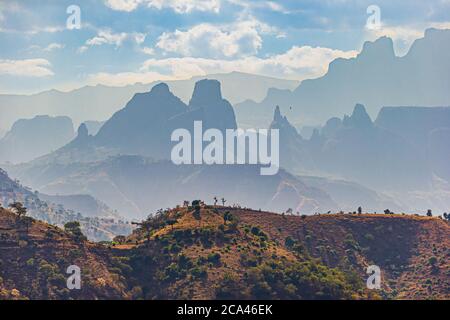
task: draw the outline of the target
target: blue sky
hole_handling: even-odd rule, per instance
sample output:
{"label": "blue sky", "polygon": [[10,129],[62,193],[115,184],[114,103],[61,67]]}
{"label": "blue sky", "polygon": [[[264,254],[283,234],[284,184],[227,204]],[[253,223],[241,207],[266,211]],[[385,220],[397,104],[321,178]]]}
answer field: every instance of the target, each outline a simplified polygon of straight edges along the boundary
{"label": "blue sky", "polygon": [[[326,70],[329,62],[338,57],[348,58],[356,55],[364,42],[385,35],[393,37],[398,55],[405,54],[412,41],[423,36],[423,32],[427,27],[450,28],[450,0],[401,0],[397,1],[331,0],[320,1],[314,0],[253,1],[235,0],[77,0],[20,1],[0,0],[0,93],[31,93],[53,88],[66,90],[94,84],[121,85],[158,80],[179,79],[212,73],[238,71],[299,80],[321,76]],[[81,29],[67,30],[66,23],[69,16],[66,11],[70,5],[77,5],[81,11]],[[375,30],[367,28],[367,8],[374,3],[380,10],[380,23]]]}

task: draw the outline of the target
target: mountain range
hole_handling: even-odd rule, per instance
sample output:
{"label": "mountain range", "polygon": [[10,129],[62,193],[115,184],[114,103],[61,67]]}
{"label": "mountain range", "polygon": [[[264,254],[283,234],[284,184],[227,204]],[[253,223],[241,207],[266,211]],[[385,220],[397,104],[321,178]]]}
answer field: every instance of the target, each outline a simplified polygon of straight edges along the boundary
{"label": "mountain range", "polygon": [[358,56],[350,59],[337,59],[330,63],[327,73],[321,78],[305,80],[293,91],[285,89],[270,89],[262,102],[247,101],[237,104],[235,109],[238,122],[251,127],[269,126],[274,105],[279,105],[282,112],[288,116],[296,127],[307,125],[317,126],[337,115],[350,113],[352,106],[359,103],[365,105],[370,115],[374,118],[383,106],[450,106],[450,61],[447,54],[450,49],[450,30],[427,29],[424,37],[415,41],[406,55],[401,57],[395,56],[392,39],[384,36],[373,42],[366,42]]}
{"label": "mountain range", "polygon": [[[186,105],[170,91],[166,84],[155,85],[149,92],[137,94],[119,111],[103,124],[96,136],[89,135],[86,124],[79,126],[77,137],[65,146],[54,152],[25,164],[7,167],[8,171],[25,183],[45,194],[71,195],[76,194],[90,194],[121,212],[126,212],[127,217],[142,217],[160,208],[169,207],[175,202],[196,198],[211,199],[215,196],[222,197],[242,206],[250,206],[280,212],[290,209],[304,213],[325,212],[334,208],[354,210],[360,204],[340,195],[341,203],[334,200],[335,188],[331,194],[309,185],[299,178],[282,169],[276,176],[266,177],[258,175],[259,166],[176,166],[169,161],[170,133],[176,128],[192,129],[193,120],[202,120],[204,128],[233,129],[237,126],[231,104],[222,98],[219,82],[214,80],[201,80],[196,83],[190,103]],[[310,151],[310,142],[303,139],[277,108],[271,128],[280,130],[282,166],[296,173],[297,164],[314,168],[313,155]],[[367,192],[357,184],[349,182],[353,193],[360,191],[371,199],[368,209],[381,210],[387,205],[394,209],[400,208],[396,202],[373,191]],[[291,162],[285,164],[284,157],[289,157]]]}
{"label": "mountain range", "polygon": [[17,163],[26,162],[38,157],[42,156],[63,146],[73,139],[75,135],[72,120],[64,116],[57,117],[43,116],[37,116],[32,119],[21,119],[15,122],[10,131],[7,132],[3,138],[0,138],[0,163],[10,162]]}
{"label": "mountain range", "polygon": [[[67,92],[52,90],[30,95],[12,95],[4,94],[0,95],[0,128],[7,131],[17,119],[26,118],[31,118],[37,115],[68,116],[73,120],[76,125],[89,120],[103,121],[111,117],[115,112],[119,110],[132,98],[135,93],[143,92],[161,82],[160,81],[146,84],[139,83],[122,87],[116,87],[100,85],[92,86],[87,86]],[[298,85],[298,81],[279,79],[238,72],[232,72],[224,74],[212,74],[185,80],[167,81],[168,86],[183,102],[188,103],[196,82],[202,79],[215,79],[221,82],[224,94],[232,104],[238,103],[250,99],[259,101],[264,98],[269,88],[293,89]]]}
{"label": "mountain range", "polygon": [[[304,139],[289,122],[286,116],[282,116],[278,107],[275,110],[272,126],[280,129],[280,162],[282,167],[294,174],[327,178],[329,182],[340,180],[356,183],[372,189],[394,200],[402,210],[418,212],[423,212],[430,208],[437,211],[446,211],[450,204],[450,194],[447,163],[449,158],[447,139],[449,130],[450,108],[390,107],[382,109],[376,121],[372,121],[364,106],[357,104],[350,116],[346,115],[342,118],[332,117],[308,139]],[[333,188],[337,193],[335,197],[339,198],[338,188]],[[323,183],[321,187],[313,183],[317,187],[327,189]],[[342,191],[347,189],[341,183]]]}

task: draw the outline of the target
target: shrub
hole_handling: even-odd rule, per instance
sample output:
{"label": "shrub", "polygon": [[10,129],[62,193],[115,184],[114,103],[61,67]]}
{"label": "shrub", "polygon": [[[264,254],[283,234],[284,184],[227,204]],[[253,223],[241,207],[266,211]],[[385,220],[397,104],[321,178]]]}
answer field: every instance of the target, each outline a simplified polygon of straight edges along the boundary
{"label": "shrub", "polygon": [[221,255],[218,253],[212,253],[208,255],[207,260],[209,262],[214,264],[215,265],[221,264],[220,263]]}

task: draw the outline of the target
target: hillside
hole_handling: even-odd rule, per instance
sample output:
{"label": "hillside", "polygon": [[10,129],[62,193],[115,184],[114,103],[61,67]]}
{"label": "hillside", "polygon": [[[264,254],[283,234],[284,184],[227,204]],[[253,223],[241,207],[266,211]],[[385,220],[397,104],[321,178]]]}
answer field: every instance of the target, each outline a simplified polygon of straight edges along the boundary
{"label": "hillside", "polygon": [[[26,217],[19,217],[10,211],[0,208],[0,299],[116,299],[125,296],[125,286],[119,275],[109,270],[113,264],[112,258],[104,247],[77,238],[71,234],[48,224]],[[80,266],[82,283],[81,290],[68,290],[66,284],[66,279],[70,276],[66,274],[67,268],[72,265]]]}
{"label": "hillside", "polygon": [[[144,298],[177,298],[200,299],[222,298],[293,299],[349,299],[381,298],[390,299],[426,299],[431,298],[450,299],[448,250],[450,229],[448,223],[436,218],[401,215],[359,215],[337,214],[309,216],[290,216],[243,209],[207,206],[199,208],[178,208],[164,213],[147,221],[120,245],[116,247],[128,261],[132,271],[130,275],[131,284],[138,286]],[[367,265],[377,264],[382,269],[382,290],[369,292],[365,287]]]}
{"label": "hillside", "polygon": [[[145,221],[128,237],[118,237],[110,244],[98,245],[83,240],[76,232],[68,233],[47,224],[0,209],[0,298],[90,299],[334,299],[450,299],[449,274],[449,223],[439,218],[402,215],[348,214],[333,214],[309,216],[281,215],[247,209],[206,205],[194,203],[193,205],[159,212]],[[77,293],[65,289],[65,268],[73,264],[79,265],[83,273],[83,289]],[[381,290],[369,290],[365,287],[367,266],[376,264],[382,269]]]}
{"label": "hillside", "polygon": [[111,240],[118,235],[126,235],[131,233],[132,228],[131,224],[110,209],[93,198],[89,196],[53,196],[44,195],[41,199],[41,194],[32,191],[28,188],[21,185],[19,181],[10,179],[6,172],[0,168],[0,205],[7,206],[15,202],[20,202],[26,207],[30,216],[57,226],[63,226],[66,222],[76,221],[80,222],[82,230],[89,239],[95,241],[107,241]]}

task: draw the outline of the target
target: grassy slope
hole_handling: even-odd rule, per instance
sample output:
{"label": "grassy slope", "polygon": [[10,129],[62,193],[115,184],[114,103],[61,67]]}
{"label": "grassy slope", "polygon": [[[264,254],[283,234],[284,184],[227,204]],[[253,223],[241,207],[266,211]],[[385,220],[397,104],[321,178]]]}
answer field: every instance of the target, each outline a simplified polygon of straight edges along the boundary
{"label": "grassy slope", "polygon": [[[112,264],[110,255],[104,247],[85,241],[78,241],[69,234],[56,227],[34,220],[28,230],[17,216],[9,210],[0,209],[0,298],[9,299],[17,298],[40,299],[93,299],[120,298],[124,296],[124,286],[119,276],[108,270]],[[67,290],[66,280],[70,275],[65,274],[67,269],[71,265],[76,265],[81,268],[82,280],[82,290]]]}
{"label": "grassy slope", "polygon": [[[144,250],[152,242],[155,257],[161,249],[173,258],[161,264],[160,269],[156,268],[155,272],[160,272],[171,262],[177,263],[176,258],[180,254],[189,258],[196,265],[206,270],[208,276],[200,281],[193,278],[190,270],[185,278],[166,283],[167,291],[163,297],[214,298],[217,293],[216,289],[224,280],[224,275],[230,275],[241,282],[250,267],[243,262],[242,255],[258,260],[258,267],[274,256],[276,261],[287,261],[291,263],[316,259],[330,268],[335,268],[347,274],[356,274],[363,284],[368,276],[365,272],[368,265],[378,265],[382,271],[382,290],[377,293],[354,289],[352,298],[362,298],[380,296],[386,298],[408,299],[449,298],[449,223],[436,218],[396,215],[373,215],[369,214],[355,215],[334,214],[304,217],[292,216],[283,216],[271,213],[219,207],[215,208],[201,208],[200,221],[194,217],[192,209],[180,208],[169,212],[162,220],[173,220],[176,224],[163,226],[164,222],[138,230],[128,238],[128,244],[117,247],[129,250],[138,243],[137,250]],[[215,233],[224,222],[223,215],[228,210],[239,222],[235,233],[226,234],[228,240],[224,240]],[[201,257],[206,258],[213,253],[221,254],[220,264],[202,266],[195,262]],[[247,231],[256,226],[268,236],[266,247],[261,248],[260,238]],[[206,245],[201,241],[196,241],[194,235],[201,230],[211,230],[210,243]],[[188,231],[188,237],[195,240],[190,242],[181,237],[180,241],[174,240],[173,235],[182,231]],[[302,250],[286,246],[285,242],[287,237],[291,237]],[[175,250],[171,253],[174,243],[180,247],[180,251]],[[164,259],[155,259],[160,262]]]}
{"label": "grassy slope", "polygon": [[[115,298],[152,299],[200,299],[231,298],[308,299],[331,298],[345,299],[386,298],[407,299],[450,298],[449,278],[449,223],[436,218],[396,215],[370,215],[329,214],[303,217],[278,215],[273,213],[220,207],[202,207],[197,215],[192,207],[174,209],[147,221],[122,243],[110,249],[104,246],[74,239],[70,234],[45,223],[34,221],[27,232],[14,213],[0,208],[0,298],[101,299]],[[80,266],[83,273],[82,291],[66,291],[65,286],[65,269],[72,264]],[[382,290],[376,292],[365,289],[366,267],[373,264],[380,266],[382,273]],[[224,215],[228,211],[232,216],[224,225]]]}

